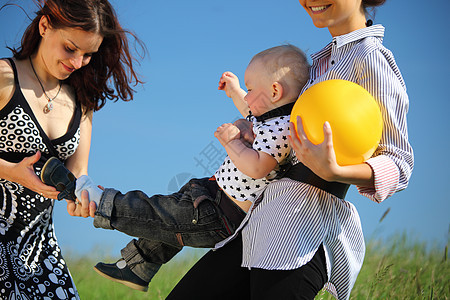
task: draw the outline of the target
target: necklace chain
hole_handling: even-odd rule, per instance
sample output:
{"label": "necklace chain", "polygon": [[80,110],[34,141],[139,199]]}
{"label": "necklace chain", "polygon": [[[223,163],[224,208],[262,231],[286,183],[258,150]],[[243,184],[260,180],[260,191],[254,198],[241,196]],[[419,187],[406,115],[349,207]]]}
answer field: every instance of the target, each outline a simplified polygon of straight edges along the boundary
{"label": "necklace chain", "polygon": [[42,83],[39,77],[36,72],[31,59],[31,55],[29,58],[30,64],[34,74],[37,79],[48,102],[47,103],[44,107],[43,111],[46,113],[50,112],[53,108],[53,104],[52,102],[59,94],[61,90],[62,85],[60,81],[59,84],[59,88],[55,96],[52,98],[48,96]]}

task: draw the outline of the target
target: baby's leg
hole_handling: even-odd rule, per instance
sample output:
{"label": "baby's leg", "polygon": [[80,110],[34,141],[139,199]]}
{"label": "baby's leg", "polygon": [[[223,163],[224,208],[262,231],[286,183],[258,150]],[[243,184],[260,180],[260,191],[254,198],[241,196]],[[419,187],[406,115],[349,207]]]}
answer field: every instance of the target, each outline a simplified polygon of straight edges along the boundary
{"label": "baby's leg", "polygon": [[216,195],[212,196],[206,187],[208,179],[193,179],[178,192],[171,195],[156,195],[149,197],[140,191],[132,191],[125,194],[117,193],[113,200],[109,225],[113,228],[129,235],[163,243],[175,247],[181,247],[186,246],[207,248],[211,247],[231,234],[229,222],[219,206],[220,197]]}
{"label": "baby's leg", "polygon": [[[142,291],[146,291],[150,281],[162,264],[167,262],[185,246],[210,248],[220,241],[232,234],[241,221],[233,222],[234,218],[229,219],[225,213],[238,214],[240,219],[244,217],[244,213],[235,208],[235,212],[225,207],[223,201],[232,201],[227,198],[223,200],[224,194],[210,187],[217,187],[216,182],[206,179],[193,179],[177,193],[168,196],[156,195],[149,198],[141,192],[134,191],[123,195],[119,193],[114,196],[113,207],[110,218],[110,225],[115,229],[134,236],[146,237],[131,241],[122,251],[122,259],[114,264],[98,263],[95,268],[100,274],[110,279]],[[210,196],[216,193],[215,197]]]}
{"label": "baby's leg", "polygon": [[159,269],[161,265],[171,260],[177,253],[181,251],[182,247],[176,247],[157,241],[142,239],[137,239],[139,240],[134,239],[124,248],[121,251],[122,256],[127,263],[127,264],[134,273],[146,281],[150,282],[153,277]]}
{"label": "baby's leg", "polygon": [[107,278],[125,285],[131,288],[142,291],[147,291],[148,285],[163,263],[167,262],[175,256],[183,247],[175,247],[156,241],[141,239],[138,240],[134,239],[128,243],[126,247],[121,250],[122,258],[118,262],[109,264],[101,262],[97,264],[94,268],[99,274]]}

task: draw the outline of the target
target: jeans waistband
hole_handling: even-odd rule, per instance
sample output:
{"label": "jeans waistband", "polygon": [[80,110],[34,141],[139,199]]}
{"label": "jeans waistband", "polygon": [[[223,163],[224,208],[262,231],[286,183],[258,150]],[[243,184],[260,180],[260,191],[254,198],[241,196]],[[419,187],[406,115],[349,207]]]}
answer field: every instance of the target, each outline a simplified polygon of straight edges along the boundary
{"label": "jeans waistband", "polygon": [[214,175],[208,180],[208,189],[212,195],[217,195],[218,192],[220,192],[220,200],[218,205],[230,222],[237,228],[246,216],[246,213],[233,202],[233,200],[228,197],[223,191],[217,183]]}

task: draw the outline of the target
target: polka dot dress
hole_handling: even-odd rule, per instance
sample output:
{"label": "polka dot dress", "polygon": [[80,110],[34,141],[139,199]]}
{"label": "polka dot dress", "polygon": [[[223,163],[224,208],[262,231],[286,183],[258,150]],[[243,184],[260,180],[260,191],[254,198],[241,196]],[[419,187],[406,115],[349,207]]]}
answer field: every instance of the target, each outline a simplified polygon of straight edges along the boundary
{"label": "polka dot dress", "polygon": [[[54,232],[52,216],[54,200],[48,199],[16,183],[0,179],[0,299],[79,299],[79,297],[60,249]],[[13,162],[21,161],[24,157],[32,155],[38,150],[42,151],[42,156],[47,158],[51,156],[48,147],[53,147],[61,160],[68,158],[74,153],[79,143],[80,135],[79,127],[81,114],[80,108],[78,107],[71,127],[65,135],[55,140],[49,140],[41,128],[20,89],[14,64],[12,62],[16,83],[15,92],[8,104],[0,112],[0,158]],[[41,159],[35,166],[35,171],[38,176],[45,159]]]}

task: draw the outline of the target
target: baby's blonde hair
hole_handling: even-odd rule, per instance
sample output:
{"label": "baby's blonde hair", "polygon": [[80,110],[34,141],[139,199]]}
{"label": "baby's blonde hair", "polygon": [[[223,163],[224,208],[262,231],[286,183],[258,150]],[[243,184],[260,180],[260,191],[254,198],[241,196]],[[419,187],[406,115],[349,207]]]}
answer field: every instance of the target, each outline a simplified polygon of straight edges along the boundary
{"label": "baby's blonde hair", "polygon": [[256,60],[260,60],[262,62],[267,73],[273,81],[278,81],[283,87],[286,93],[286,97],[297,99],[303,87],[309,79],[309,64],[303,51],[297,47],[290,44],[286,44],[267,49],[255,55],[250,62],[250,64]]}

